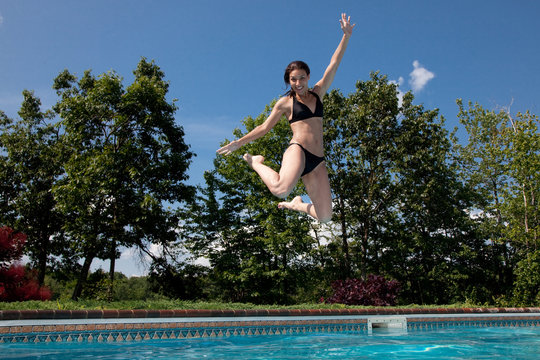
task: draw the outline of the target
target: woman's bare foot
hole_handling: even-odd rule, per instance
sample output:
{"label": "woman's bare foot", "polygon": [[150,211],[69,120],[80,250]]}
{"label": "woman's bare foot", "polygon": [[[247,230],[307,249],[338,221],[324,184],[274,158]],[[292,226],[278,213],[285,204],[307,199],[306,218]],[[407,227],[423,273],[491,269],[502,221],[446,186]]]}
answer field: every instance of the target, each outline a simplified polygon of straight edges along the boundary
{"label": "woman's bare foot", "polygon": [[288,209],[296,211],[302,211],[305,204],[302,199],[301,196],[296,196],[292,201],[288,202],[281,202],[278,204],[278,208],[281,209]]}
{"label": "woman's bare foot", "polygon": [[247,153],[246,152],[243,156],[243,158],[248,164],[251,168],[253,168],[253,164],[261,164],[265,160],[263,156],[262,155],[258,155],[252,156],[251,154]]}

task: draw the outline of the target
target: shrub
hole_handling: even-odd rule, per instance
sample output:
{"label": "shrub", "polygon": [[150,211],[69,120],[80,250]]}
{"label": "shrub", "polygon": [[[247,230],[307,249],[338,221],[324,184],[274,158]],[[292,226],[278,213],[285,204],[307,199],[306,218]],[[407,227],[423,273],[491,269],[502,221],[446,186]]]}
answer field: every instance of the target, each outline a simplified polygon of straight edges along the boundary
{"label": "shrub", "polygon": [[51,299],[51,293],[49,289],[45,287],[40,287],[37,281],[35,280],[33,272],[29,271],[21,264],[12,264],[9,268],[0,270],[0,301],[18,301],[39,300],[43,301]]}
{"label": "shrub", "polygon": [[8,267],[12,261],[20,259],[22,256],[24,245],[26,241],[26,235],[22,233],[15,233],[10,227],[4,226],[0,228],[0,269],[4,269]]}
{"label": "shrub", "polygon": [[22,256],[23,247],[26,241],[26,235],[20,233],[16,233],[10,228],[5,226],[0,228],[0,301],[15,301],[38,300],[48,300],[51,296],[50,290],[45,287],[40,287],[38,283],[35,279],[35,275],[32,271],[28,271],[23,265],[16,263]]}
{"label": "shrub", "polygon": [[347,305],[382,306],[390,306],[395,305],[398,294],[400,290],[400,284],[395,280],[386,280],[383,276],[370,274],[366,280],[353,279],[341,280],[337,280],[332,283],[333,295],[324,302],[330,303],[339,303]]}
{"label": "shrub", "polygon": [[527,254],[526,258],[518,262],[515,272],[515,277],[513,295],[513,304],[517,306],[536,306],[540,305],[540,251],[536,251]]}

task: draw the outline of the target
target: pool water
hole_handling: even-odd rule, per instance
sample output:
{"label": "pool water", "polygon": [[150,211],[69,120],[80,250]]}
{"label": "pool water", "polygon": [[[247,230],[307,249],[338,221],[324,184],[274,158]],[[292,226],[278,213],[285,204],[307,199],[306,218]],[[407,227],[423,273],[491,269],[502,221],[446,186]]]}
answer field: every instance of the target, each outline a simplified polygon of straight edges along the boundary
{"label": "pool water", "polygon": [[128,359],[132,360],[143,359],[332,359],[520,359],[527,360],[538,359],[540,351],[540,327],[523,327],[487,328],[450,328],[428,331],[411,331],[407,333],[379,330],[375,331],[371,334],[346,332],[342,333],[316,333],[301,335],[241,336],[207,339],[159,340],[153,341],[110,343],[74,343],[0,344],[0,358],[5,359]]}

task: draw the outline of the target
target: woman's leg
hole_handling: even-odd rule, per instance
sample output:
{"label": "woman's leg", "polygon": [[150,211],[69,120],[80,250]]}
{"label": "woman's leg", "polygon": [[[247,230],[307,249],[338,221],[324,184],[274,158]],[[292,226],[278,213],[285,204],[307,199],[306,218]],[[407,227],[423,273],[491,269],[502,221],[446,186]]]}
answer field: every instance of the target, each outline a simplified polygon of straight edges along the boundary
{"label": "woman's leg", "polygon": [[283,156],[281,169],[278,173],[271,168],[263,164],[264,157],[260,155],[253,156],[246,153],[243,158],[259,175],[272,194],[280,198],[284,198],[288,196],[297,183],[304,168],[305,158],[302,149],[298,146],[290,146],[285,152]]}
{"label": "woman's leg", "polygon": [[278,204],[278,208],[284,208],[305,213],[323,223],[329,222],[332,217],[332,204],[331,191],[325,162],[322,162],[311,172],[302,177],[307,193],[313,203],[304,203],[300,196],[295,197],[291,202],[282,202]]}

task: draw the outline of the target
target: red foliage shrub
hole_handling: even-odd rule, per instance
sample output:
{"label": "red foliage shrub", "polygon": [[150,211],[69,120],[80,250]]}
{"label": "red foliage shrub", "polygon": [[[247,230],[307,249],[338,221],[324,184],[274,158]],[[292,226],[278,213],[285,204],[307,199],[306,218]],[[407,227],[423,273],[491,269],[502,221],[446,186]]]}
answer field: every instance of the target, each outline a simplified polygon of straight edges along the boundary
{"label": "red foliage shrub", "polygon": [[23,248],[26,241],[26,235],[19,233],[15,233],[11,228],[5,227],[0,227],[0,301],[48,300],[52,297],[49,289],[45,287],[40,287],[33,272],[29,271],[22,265],[15,262],[22,257]]}
{"label": "red foliage shrub", "polygon": [[12,261],[20,259],[22,256],[23,249],[27,238],[25,234],[21,233],[14,233],[13,229],[6,226],[0,227],[0,268],[2,268],[8,263]]}
{"label": "red foliage shrub", "polygon": [[333,295],[325,301],[328,303],[339,303],[347,305],[383,306],[390,306],[395,305],[398,294],[400,290],[400,284],[395,280],[387,280],[382,276],[370,274],[367,279],[363,281],[358,279],[337,280],[332,283]]}
{"label": "red foliage shrub", "polygon": [[20,264],[14,264],[6,269],[0,269],[0,301],[15,301],[38,300],[49,300],[51,297],[51,293],[49,289],[45,287],[40,287],[38,283],[34,278],[32,272],[26,270],[24,266]]}

